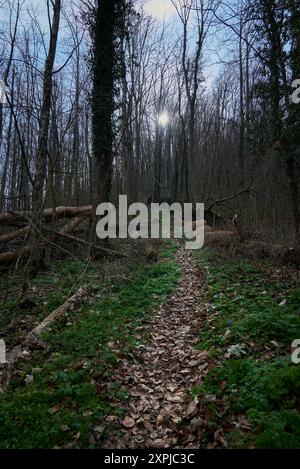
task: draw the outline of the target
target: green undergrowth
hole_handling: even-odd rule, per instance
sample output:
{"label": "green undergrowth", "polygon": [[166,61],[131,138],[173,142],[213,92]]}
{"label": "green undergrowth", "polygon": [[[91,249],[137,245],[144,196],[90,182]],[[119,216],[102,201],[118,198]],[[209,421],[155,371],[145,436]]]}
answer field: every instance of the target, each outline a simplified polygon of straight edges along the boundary
{"label": "green undergrowth", "polygon": [[229,261],[220,257],[219,253],[205,249],[198,254],[199,264],[207,271],[207,298],[210,304],[207,320],[207,326],[200,334],[199,348],[206,350],[218,363],[207,375],[203,384],[191,390],[204,403],[208,396],[217,396],[209,399],[209,409],[211,413],[212,427],[223,428],[230,447],[285,448],[300,448],[300,365],[293,364],[291,358],[291,344],[296,339],[300,339],[300,290],[280,276],[275,280],[268,277],[265,267],[241,258]]}
{"label": "green undergrowth", "polygon": [[[122,275],[116,275],[114,269],[106,275],[102,285],[95,277],[90,286],[96,292],[90,298],[88,302],[57,322],[42,338],[49,347],[49,351],[35,351],[28,362],[23,365],[18,376],[12,380],[7,390],[0,398],[0,448],[12,448],[93,447],[95,443],[91,436],[94,427],[102,438],[108,432],[106,416],[123,414],[118,401],[127,398],[126,392],[113,377],[114,370],[119,360],[124,357],[130,358],[132,347],[145,339],[139,327],[147,319],[154,308],[168,299],[175,289],[180,276],[180,270],[175,260],[176,245],[169,243],[161,244],[158,263],[148,264],[142,262],[123,268]],[[26,377],[32,382],[26,385]]]}

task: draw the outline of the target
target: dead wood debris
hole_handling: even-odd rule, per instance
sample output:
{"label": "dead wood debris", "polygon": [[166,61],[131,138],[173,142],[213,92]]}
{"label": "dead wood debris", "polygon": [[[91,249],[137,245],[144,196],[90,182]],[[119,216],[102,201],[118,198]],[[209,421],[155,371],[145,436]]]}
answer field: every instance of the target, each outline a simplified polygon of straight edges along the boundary
{"label": "dead wood debris", "polygon": [[86,286],[83,286],[61,306],[56,309],[50,314],[37,326],[27,335],[23,343],[16,346],[10,351],[7,354],[7,363],[0,365],[0,392],[3,392],[8,385],[16,370],[16,368],[20,360],[23,360],[31,356],[30,350],[39,348],[44,349],[48,347],[39,337],[41,333],[55,322],[59,318],[71,311],[88,295],[88,290]]}
{"label": "dead wood debris", "polygon": [[[54,211],[53,207],[44,211],[44,221],[43,230],[46,234],[43,240],[43,246],[45,246],[56,238],[60,238],[71,243],[81,244],[88,247],[91,252],[94,251],[110,257],[129,257],[125,253],[115,251],[107,247],[100,246],[80,238],[71,235],[78,226],[82,224],[88,217],[92,215],[92,206],[86,206],[84,207],[57,207]],[[30,221],[30,214],[25,212],[9,212],[4,214],[0,214],[0,225],[4,225],[8,226],[19,221],[27,221],[28,225],[20,229],[4,234],[0,236],[0,245],[6,245],[14,240],[16,242],[21,241],[23,245],[12,250],[9,248],[0,253],[0,265],[9,265],[21,258],[30,256],[33,247],[30,243],[30,232],[31,228]],[[57,229],[49,225],[58,219],[70,219],[70,221],[61,228]]]}

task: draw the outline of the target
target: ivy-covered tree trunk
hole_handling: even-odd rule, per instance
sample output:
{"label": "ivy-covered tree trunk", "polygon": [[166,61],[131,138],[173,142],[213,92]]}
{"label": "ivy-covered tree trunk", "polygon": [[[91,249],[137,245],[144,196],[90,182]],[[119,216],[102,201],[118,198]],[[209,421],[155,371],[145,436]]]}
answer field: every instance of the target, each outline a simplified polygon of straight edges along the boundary
{"label": "ivy-covered tree trunk", "polygon": [[96,17],[94,25],[93,38],[93,90],[92,101],[93,123],[93,152],[94,180],[93,201],[94,207],[100,203],[109,201],[111,192],[113,156],[113,125],[114,103],[114,71],[116,60],[116,51],[115,30],[117,22],[117,0],[97,0]]}

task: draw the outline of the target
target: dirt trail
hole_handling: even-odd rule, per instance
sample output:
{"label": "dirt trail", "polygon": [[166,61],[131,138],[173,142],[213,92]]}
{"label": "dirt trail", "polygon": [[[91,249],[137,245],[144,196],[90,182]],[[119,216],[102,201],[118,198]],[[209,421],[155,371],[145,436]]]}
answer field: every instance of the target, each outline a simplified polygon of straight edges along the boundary
{"label": "dirt trail", "polygon": [[113,421],[109,440],[104,443],[103,447],[108,448],[199,448],[198,437],[204,422],[198,412],[197,401],[192,401],[187,392],[194,384],[200,384],[208,370],[208,358],[206,352],[195,349],[198,334],[206,314],[206,307],[203,297],[203,276],[196,264],[190,252],[181,246],[177,254],[177,258],[182,270],[182,278],[176,292],[169,303],[159,308],[152,321],[145,326],[149,339],[145,345],[135,348],[132,361],[123,360],[118,375],[122,384],[129,392],[130,397],[125,418]]}

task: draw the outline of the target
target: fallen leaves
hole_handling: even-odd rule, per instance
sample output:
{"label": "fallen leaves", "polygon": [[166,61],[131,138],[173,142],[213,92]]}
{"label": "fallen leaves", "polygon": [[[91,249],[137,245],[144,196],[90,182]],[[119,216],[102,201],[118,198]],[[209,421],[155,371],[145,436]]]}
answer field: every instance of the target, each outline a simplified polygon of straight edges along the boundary
{"label": "fallen leaves", "polygon": [[188,406],[187,410],[187,414],[189,417],[195,415],[197,413],[198,407],[198,403],[199,403],[197,398],[195,398]]}
{"label": "fallen leaves", "polygon": [[205,421],[200,417],[199,417],[191,420],[189,427],[190,432],[193,433],[194,433],[201,428],[202,428],[205,423]]}
{"label": "fallen leaves", "polygon": [[127,428],[133,428],[135,425],[135,420],[131,417],[127,416],[127,418],[126,416],[122,422],[122,425]]}

